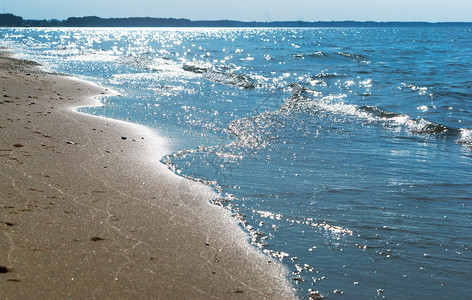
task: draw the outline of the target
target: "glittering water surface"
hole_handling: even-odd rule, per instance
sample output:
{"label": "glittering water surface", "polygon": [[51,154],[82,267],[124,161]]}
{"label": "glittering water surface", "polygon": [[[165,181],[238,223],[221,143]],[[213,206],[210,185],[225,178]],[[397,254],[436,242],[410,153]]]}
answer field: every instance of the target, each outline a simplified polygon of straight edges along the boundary
{"label": "glittering water surface", "polygon": [[122,95],[104,100],[105,107],[85,109],[90,113],[141,123],[158,129],[173,141],[174,152],[161,160],[181,175],[213,185],[222,197],[211,201],[230,209],[250,234],[252,242],[264,252],[287,265],[291,272],[290,279],[302,299],[316,292],[328,298],[465,299],[472,293],[472,168],[472,33],[470,28],[345,28],[323,29],[0,29],[1,43],[14,49],[24,57],[41,61],[48,69],[81,76],[118,90]]}

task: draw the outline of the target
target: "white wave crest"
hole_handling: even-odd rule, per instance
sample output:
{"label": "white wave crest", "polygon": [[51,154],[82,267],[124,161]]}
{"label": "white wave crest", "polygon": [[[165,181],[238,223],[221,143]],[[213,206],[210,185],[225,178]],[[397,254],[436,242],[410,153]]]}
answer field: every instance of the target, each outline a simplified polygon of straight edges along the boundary
{"label": "white wave crest", "polygon": [[471,129],[464,128],[460,129],[460,137],[457,141],[458,143],[463,144],[472,145],[472,129]]}

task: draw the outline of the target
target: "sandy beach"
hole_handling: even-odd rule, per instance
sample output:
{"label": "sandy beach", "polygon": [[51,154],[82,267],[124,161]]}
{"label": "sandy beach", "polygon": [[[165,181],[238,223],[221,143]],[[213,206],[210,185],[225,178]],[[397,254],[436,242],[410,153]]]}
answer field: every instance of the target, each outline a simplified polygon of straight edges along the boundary
{"label": "sandy beach", "polygon": [[215,196],[210,187],[178,177],[158,161],[166,152],[166,141],[147,128],[134,124],[81,114],[74,111],[74,107],[100,104],[94,97],[111,93],[105,88],[63,76],[45,73],[32,62],[15,59],[7,52],[0,51],[0,160],[0,299],[42,299],[145,298],[166,299],[185,298],[288,299],[295,298],[292,289],[285,278],[285,269],[276,261],[260,253],[248,243],[248,238],[228,211],[210,204],[208,200]]}

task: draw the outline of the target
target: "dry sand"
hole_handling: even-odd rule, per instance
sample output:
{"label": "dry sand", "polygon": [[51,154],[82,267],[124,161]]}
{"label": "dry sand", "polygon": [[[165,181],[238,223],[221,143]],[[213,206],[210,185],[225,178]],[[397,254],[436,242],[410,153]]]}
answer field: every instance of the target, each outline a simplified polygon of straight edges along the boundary
{"label": "dry sand", "polygon": [[187,298],[286,299],[295,298],[292,289],[285,279],[286,271],[279,263],[265,256],[249,245],[247,237],[227,211],[207,202],[214,194],[211,189],[201,184],[178,177],[157,161],[166,152],[165,141],[148,128],[123,122],[76,113],[73,107],[98,104],[91,96],[109,93],[106,89],[70,78],[44,73],[34,63],[11,58],[8,53],[0,52],[0,294],[0,299],[129,298]]}

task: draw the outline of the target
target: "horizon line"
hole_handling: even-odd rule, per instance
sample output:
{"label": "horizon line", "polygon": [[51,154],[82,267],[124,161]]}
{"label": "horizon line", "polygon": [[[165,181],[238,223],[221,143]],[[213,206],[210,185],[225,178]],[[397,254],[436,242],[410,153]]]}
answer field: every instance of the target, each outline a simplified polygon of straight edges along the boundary
{"label": "horizon line", "polygon": [[4,12],[0,14],[1,15],[11,15],[23,18],[24,21],[55,21],[53,20],[61,21],[65,21],[72,18],[99,18],[104,20],[117,19],[145,19],[184,20],[192,22],[228,22],[251,23],[298,23],[337,23],[335,22],[344,23],[348,22],[357,23],[425,23],[430,24],[453,23],[472,23],[472,21],[429,21],[415,20],[409,21],[387,20],[378,21],[370,20],[309,20],[311,21],[303,20],[283,20],[261,21],[254,20],[248,21],[233,19],[192,19],[184,17],[161,17],[139,16],[117,17],[103,17],[95,15],[74,16],[70,16],[62,19],[52,18],[47,19],[45,18],[24,18],[20,16],[13,13]]}

